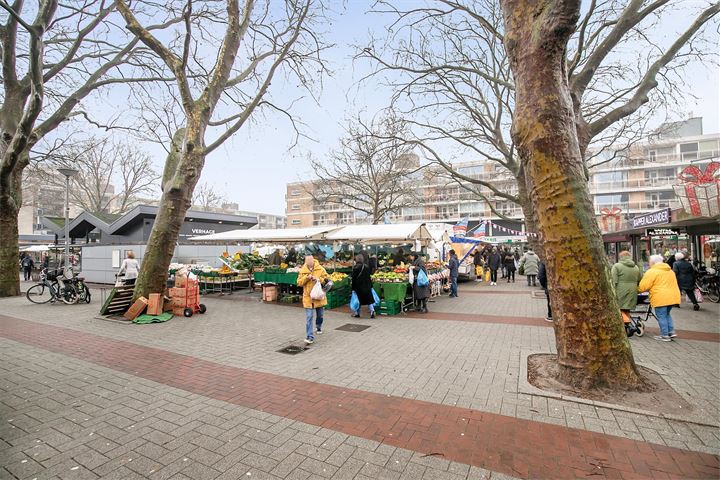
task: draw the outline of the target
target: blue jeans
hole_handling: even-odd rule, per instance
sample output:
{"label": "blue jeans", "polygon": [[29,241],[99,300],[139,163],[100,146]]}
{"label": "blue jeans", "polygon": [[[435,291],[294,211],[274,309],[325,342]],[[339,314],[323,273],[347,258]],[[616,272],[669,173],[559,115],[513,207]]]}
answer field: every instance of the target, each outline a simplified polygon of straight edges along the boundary
{"label": "blue jeans", "polygon": [[457,276],[453,277],[451,277],[451,284],[450,295],[455,297],[459,296],[458,295]]}
{"label": "blue jeans", "polygon": [[316,308],[305,308],[306,318],[306,338],[310,339],[314,339],[313,318],[313,311],[317,312],[316,313],[316,317],[315,324],[317,329],[321,330],[323,321],[324,307],[320,307]]}
{"label": "blue jeans", "polygon": [[674,326],[672,318],[670,312],[673,306],[663,306],[661,307],[655,307],[654,310],[660,327],[661,335],[665,337],[669,336],[670,332],[674,332]]}
{"label": "blue jeans", "polygon": [[[368,310],[369,314],[373,314],[375,310],[374,308],[374,304],[369,304],[368,306],[367,304]],[[360,307],[357,311],[353,311],[354,314],[359,315],[362,307],[361,305]]]}

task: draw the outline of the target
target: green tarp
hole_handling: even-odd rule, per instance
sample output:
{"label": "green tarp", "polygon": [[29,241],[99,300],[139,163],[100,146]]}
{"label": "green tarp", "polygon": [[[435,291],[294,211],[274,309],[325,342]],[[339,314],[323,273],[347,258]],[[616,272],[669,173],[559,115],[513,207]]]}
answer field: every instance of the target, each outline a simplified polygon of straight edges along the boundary
{"label": "green tarp", "polygon": [[133,320],[133,323],[140,324],[161,323],[170,320],[174,315],[170,312],[165,312],[158,315],[152,315],[144,314],[140,315]]}

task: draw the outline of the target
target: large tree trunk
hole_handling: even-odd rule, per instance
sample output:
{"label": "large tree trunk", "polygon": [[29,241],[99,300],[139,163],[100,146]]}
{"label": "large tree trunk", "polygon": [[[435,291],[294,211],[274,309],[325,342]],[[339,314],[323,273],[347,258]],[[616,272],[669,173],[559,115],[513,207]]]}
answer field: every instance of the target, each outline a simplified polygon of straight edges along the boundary
{"label": "large tree trunk", "polygon": [[518,199],[523,212],[525,227],[526,228],[528,243],[533,250],[542,258],[544,258],[544,252],[540,238],[529,234],[538,232],[538,224],[535,210],[527,188],[525,175],[523,173],[522,178],[517,178],[518,190]]}
{"label": "large tree trunk", "polygon": [[537,217],[551,289],[558,357],[564,381],[585,388],[608,386],[619,388],[636,388],[640,382],[609,278],[609,270],[598,226],[594,216],[583,165],[565,68],[564,50],[579,15],[579,0],[506,0],[503,6],[506,35],[505,40],[515,80],[516,89],[513,137],[523,159],[530,194]]}
{"label": "large tree trunk", "polygon": [[202,144],[204,128],[195,125],[179,129],[173,136],[170,153],[167,158],[162,181],[163,194],[160,201],[158,212],[146,248],[134,290],[134,299],[153,293],[161,293],[165,291],[168,270],[185,216],[192,204],[192,196],[204,164],[204,156],[203,149],[194,147]]}
{"label": "large tree trunk", "polygon": [[16,200],[16,192],[8,191],[12,189],[0,188],[0,297],[16,296],[20,294],[19,265],[18,230],[18,210]]}

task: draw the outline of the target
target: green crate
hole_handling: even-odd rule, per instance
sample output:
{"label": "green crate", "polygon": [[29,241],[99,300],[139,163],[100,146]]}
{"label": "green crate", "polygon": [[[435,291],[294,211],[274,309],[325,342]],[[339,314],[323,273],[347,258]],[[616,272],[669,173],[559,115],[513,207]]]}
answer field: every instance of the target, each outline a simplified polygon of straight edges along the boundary
{"label": "green crate", "polygon": [[395,301],[391,300],[382,300],[380,304],[379,311],[380,315],[396,315],[402,312],[402,306],[400,302]]}

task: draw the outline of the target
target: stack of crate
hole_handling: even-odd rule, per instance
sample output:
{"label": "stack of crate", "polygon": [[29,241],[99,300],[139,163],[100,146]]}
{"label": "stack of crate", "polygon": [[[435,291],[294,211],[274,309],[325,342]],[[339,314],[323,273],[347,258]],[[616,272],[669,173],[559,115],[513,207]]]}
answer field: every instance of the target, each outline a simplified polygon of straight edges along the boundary
{"label": "stack of crate", "polygon": [[182,316],[186,307],[190,305],[194,305],[199,303],[199,289],[195,286],[189,286],[187,278],[185,275],[176,275],[175,280],[175,286],[168,289],[168,295],[170,300],[165,302],[165,310],[171,310],[174,315]]}

